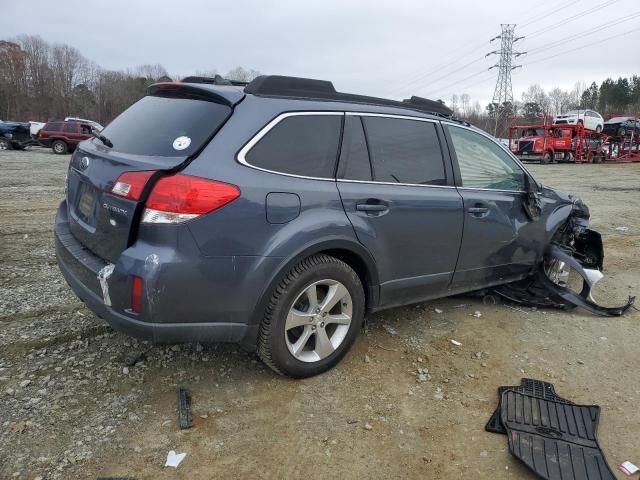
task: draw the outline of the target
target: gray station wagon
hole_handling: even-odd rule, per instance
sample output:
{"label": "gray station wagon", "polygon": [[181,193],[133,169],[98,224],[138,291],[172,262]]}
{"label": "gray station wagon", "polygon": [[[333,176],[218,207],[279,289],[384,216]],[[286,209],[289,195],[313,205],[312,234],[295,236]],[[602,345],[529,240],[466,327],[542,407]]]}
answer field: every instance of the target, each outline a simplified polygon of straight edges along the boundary
{"label": "gray station wagon", "polygon": [[[573,294],[561,282],[568,255],[591,273],[603,269],[600,236],[588,229],[588,209],[577,199],[541,186],[512,154],[488,134],[452,117],[442,104],[415,97],[401,102],[336,92],[331,82],[278,76],[262,76],[247,85],[194,77],[181,82],[153,84],[145,97],[121,114],[96,137],[81,143],[70,160],[66,199],[59,205],[55,227],[58,264],[70,286],[92,311],[118,329],[155,342],[235,342],[257,353],[273,370],[294,377],[306,377],[329,369],[344,356],[357,337],[366,314],[386,308],[462,293],[500,287],[507,298],[523,297],[539,272],[558,289],[557,304]],[[583,291],[579,302],[596,309]],[[551,245],[563,250],[551,259],[548,254]],[[585,286],[598,281],[592,274],[585,276]]]}

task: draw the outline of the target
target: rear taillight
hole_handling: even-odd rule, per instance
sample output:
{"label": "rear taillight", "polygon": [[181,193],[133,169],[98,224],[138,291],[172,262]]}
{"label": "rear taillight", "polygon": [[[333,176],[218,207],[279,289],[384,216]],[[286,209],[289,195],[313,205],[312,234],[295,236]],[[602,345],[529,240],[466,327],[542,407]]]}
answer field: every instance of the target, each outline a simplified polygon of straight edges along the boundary
{"label": "rear taillight", "polygon": [[131,310],[136,313],[140,313],[141,309],[143,288],[143,278],[136,276],[132,276],[131,299]]}
{"label": "rear taillight", "polygon": [[156,171],[138,171],[136,172],[126,172],[120,175],[111,191],[112,194],[132,200],[139,200],[143,190],[149,179]]}
{"label": "rear taillight", "polygon": [[240,191],[237,186],[220,182],[182,174],[176,174],[159,179],[153,188],[146,203],[142,223],[179,223],[211,212],[231,202],[240,196]]}

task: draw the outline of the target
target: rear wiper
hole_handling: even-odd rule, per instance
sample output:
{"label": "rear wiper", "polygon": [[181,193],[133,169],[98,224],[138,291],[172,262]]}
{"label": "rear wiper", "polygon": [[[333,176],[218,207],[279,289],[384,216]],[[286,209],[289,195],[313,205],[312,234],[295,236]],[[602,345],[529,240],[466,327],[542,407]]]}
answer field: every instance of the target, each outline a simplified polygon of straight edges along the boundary
{"label": "rear wiper", "polygon": [[106,146],[110,148],[114,147],[113,146],[113,143],[105,136],[98,133],[93,129],[91,129],[91,135],[95,138],[99,140]]}

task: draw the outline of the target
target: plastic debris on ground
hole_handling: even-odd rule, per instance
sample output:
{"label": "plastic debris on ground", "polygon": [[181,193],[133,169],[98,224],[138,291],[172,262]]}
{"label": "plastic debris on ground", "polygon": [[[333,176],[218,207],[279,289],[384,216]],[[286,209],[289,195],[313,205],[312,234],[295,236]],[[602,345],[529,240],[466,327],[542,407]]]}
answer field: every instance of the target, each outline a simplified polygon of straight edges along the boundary
{"label": "plastic debris on ground", "polygon": [[629,231],[629,228],[625,226],[620,226],[615,228],[616,231],[627,232]]}
{"label": "plastic debris on ground", "polygon": [[443,313],[443,310],[439,309],[440,308],[435,308],[434,311],[436,314],[440,314]]}
{"label": "plastic debris on ground", "polygon": [[482,315],[480,311],[476,311],[472,314],[471,315],[476,318],[480,318]]}
{"label": "plastic debris on ground", "polygon": [[451,343],[454,345],[458,346],[462,346],[462,343],[453,339],[451,339]]}
{"label": "plastic debris on ground", "polygon": [[399,333],[397,329],[391,326],[385,325],[383,327],[387,333],[391,334],[392,335],[398,335]]}
{"label": "plastic debris on ground", "polygon": [[185,453],[177,453],[173,450],[168,452],[166,462],[164,466],[167,467],[172,467],[177,468],[182,461],[183,461],[187,454]]}
{"label": "plastic debris on ground", "polygon": [[618,469],[624,473],[625,475],[630,476],[634,474],[640,470],[638,467],[629,461],[624,462],[618,466]]}
{"label": "plastic debris on ground", "polygon": [[179,426],[182,430],[191,428],[193,424],[192,420],[191,401],[191,396],[190,392],[186,389],[181,387],[182,388],[178,388],[177,394],[178,408],[178,414]]}

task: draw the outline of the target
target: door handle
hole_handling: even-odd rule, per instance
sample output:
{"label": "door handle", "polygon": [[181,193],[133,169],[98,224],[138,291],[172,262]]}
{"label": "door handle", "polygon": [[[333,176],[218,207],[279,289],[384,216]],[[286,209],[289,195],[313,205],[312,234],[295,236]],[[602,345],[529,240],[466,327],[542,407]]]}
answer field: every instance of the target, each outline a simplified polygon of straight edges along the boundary
{"label": "door handle", "polygon": [[474,214],[481,214],[486,213],[490,210],[489,209],[488,207],[470,207],[469,209],[468,207],[468,212]]}
{"label": "door handle", "polygon": [[387,210],[389,206],[382,204],[368,204],[364,203],[366,204],[357,204],[356,206],[356,210],[366,212],[382,212]]}

